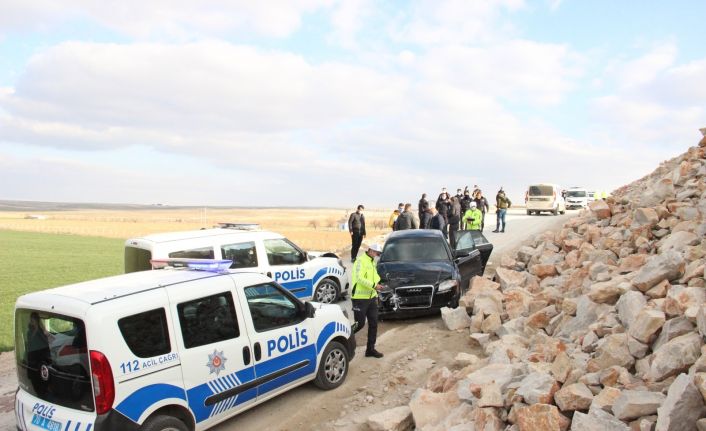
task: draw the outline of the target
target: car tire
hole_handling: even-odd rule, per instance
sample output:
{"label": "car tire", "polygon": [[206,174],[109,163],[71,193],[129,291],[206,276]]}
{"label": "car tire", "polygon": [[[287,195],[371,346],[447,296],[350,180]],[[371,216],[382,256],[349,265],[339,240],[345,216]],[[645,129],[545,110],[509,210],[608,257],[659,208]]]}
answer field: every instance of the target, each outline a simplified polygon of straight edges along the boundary
{"label": "car tire", "polygon": [[349,365],[349,359],[347,350],[342,344],[336,341],[332,341],[326,347],[321,357],[321,361],[314,382],[317,387],[324,390],[331,390],[336,388],[344,382],[348,373]]}
{"label": "car tire", "polygon": [[340,286],[334,279],[330,278],[324,278],[318,285],[314,293],[312,301],[330,304],[336,302],[340,295]]}
{"label": "car tire", "polygon": [[142,431],[189,431],[187,426],[182,421],[177,418],[170,416],[162,415],[158,415],[150,418],[146,421],[140,429]]}

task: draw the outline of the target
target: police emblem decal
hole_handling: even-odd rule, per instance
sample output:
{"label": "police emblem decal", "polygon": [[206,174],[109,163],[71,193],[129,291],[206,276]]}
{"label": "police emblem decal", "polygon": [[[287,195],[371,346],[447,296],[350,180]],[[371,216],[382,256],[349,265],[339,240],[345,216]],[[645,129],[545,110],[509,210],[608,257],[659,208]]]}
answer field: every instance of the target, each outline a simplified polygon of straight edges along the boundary
{"label": "police emblem decal", "polygon": [[227,359],[224,355],[223,351],[218,352],[215,348],[213,353],[208,355],[209,359],[206,365],[210,370],[210,374],[214,374],[218,375],[220,371],[225,370],[225,363]]}

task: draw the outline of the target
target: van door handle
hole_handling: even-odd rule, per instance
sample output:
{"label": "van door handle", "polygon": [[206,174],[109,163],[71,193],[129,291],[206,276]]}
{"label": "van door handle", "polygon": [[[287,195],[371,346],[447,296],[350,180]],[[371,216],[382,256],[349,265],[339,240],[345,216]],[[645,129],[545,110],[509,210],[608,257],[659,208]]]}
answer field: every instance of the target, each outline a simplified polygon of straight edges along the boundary
{"label": "van door handle", "polygon": [[269,271],[266,273],[267,277],[272,278],[272,273]]}
{"label": "van door handle", "polygon": [[245,346],[243,349],[243,359],[244,365],[249,365],[249,364],[251,360],[250,350],[249,346]]}
{"label": "van door handle", "polygon": [[255,361],[259,361],[261,358],[261,347],[259,342],[256,342],[254,345],[254,351]]}

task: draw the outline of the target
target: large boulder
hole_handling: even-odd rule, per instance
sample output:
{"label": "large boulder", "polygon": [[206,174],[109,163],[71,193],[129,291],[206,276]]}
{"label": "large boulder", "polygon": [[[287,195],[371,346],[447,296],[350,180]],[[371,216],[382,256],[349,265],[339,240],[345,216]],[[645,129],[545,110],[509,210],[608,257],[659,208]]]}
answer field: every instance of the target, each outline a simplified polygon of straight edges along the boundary
{"label": "large boulder", "polygon": [[659,249],[660,253],[663,253],[671,250],[680,252],[686,249],[686,247],[698,244],[700,240],[699,236],[691,232],[685,231],[680,231],[671,234],[663,240]]}
{"label": "large boulder", "polygon": [[609,206],[606,201],[597,200],[590,203],[589,206],[590,209],[595,215],[599,220],[608,219],[612,216],[611,208]]}
{"label": "large boulder", "polygon": [[604,338],[596,350],[595,357],[587,362],[587,368],[589,372],[596,372],[612,366],[620,366],[628,369],[633,366],[635,359],[631,354],[628,347],[628,335],[623,333],[621,334],[613,334]]}
{"label": "large boulder", "polygon": [[664,280],[673,280],[681,277],[685,269],[686,263],[682,255],[675,251],[669,251],[662,254],[652,256],[645,265],[637,273],[632,281],[633,285],[644,292]]}
{"label": "large boulder", "polygon": [[414,429],[414,424],[412,412],[409,406],[400,406],[377,413],[374,414],[368,417],[367,423],[370,429],[374,431],[410,431]]}
{"label": "large boulder", "polygon": [[471,318],[468,314],[465,308],[461,307],[453,308],[443,307],[441,310],[441,316],[443,321],[449,330],[456,330],[471,327]]}
{"label": "large boulder", "polygon": [[669,388],[667,396],[662,405],[658,410],[658,418],[655,431],[670,431],[693,430],[697,420],[706,414],[706,410],[703,397],[692,381],[692,377],[686,374],[681,374],[675,380]]}
{"label": "large boulder", "polygon": [[563,431],[567,430],[570,424],[570,420],[561,414],[556,406],[547,404],[536,404],[529,406],[517,409],[517,424],[519,431]]}
{"label": "large boulder", "polygon": [[527,279],[525,273],[504,268],[496,268],[496,277],[499,282],[500,286],[503,291],[513,288],[520,288],[524,287]]}
{"label": "large boulder", "polygon": [[594,431],[598,430],[605,431],[631,431],[630,427],[609,413],[599,409],[591,409],[588,414],[577,412],[574,413],[573,420],[571,426],[571,431]]}
{"label": "large boulder", "polygon": [[624,390],[615,400],[612,407],[613,413],[618,419],[629,421],[641,417],[655,414],[666,398],[662,393],[645,391],[628,390]]}
{"label": "large boulder", "polygon": [[580,410],[588,410],[591,405],[593,398],[593,394],[589,388],[583,383],[573,383],[575,384],[566,385],[554,394],[554,399],[556,404],[562,412]]}
{"label": "large boulder", "polygon": [[655,226],[659,221],[659,217],[656,211],[652,208],[639,208],[634,211],[633,219],[634,225],[639,226]]}
{"label": "large boulder", "polygon": [[620,297],[617,303],[618,314],[621,321],[626,328],[629,328],[636,317],[645,307],[647,305],[647,301],[643,294],[637,291],[628,291]]}
{"label": "large boulder", "polygon": [[559,385],[551,375],[539,372],[535,372],[530,374],[521,381],[520,386],[516,389],[516,394],[522,396],[527,404],[546,403],[552,402],[554,395],[559,388]]}
{"label": "large boulder", "polygon": [[442,420],[447,416],[459,405],[460,401],[455,392],[437,393],[421,388],[416,390],[411,399],[409,405],[417,428],[422,428],[428,425],[435,424]]}
{"label": "large boulder", "polygon": [[659,331],[666,320],[665,313],[660,310],[652,309],[644,309],[639,312],[628,331],[629,335],[643,343],[649,343],[657,331]]}
{"label": "large boulder", "polygon": [[650,380],[655,381],[660,381],[672,376],[676,375],[688,369],[701,355],[700,351],[702,343],[701,336],[697,333],[692,332],[687,334],[677,337],[667,342],[654,352],[650,369],[649,376]]}

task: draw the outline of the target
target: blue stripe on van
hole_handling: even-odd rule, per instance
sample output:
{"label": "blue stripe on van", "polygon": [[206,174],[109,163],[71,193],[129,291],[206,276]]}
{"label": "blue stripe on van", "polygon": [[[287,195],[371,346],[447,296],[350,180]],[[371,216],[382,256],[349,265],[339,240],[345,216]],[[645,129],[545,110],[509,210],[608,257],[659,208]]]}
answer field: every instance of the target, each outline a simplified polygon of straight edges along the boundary
{"label": "blue stripe on van", "polygon": [[115,409],[136,423],[142,414],[153,404],[164,399],[173,398],[181,399],[186,401],[186,395],[183,389],[173,385],[165,384],[153,384],[139,389],[133,393],[119,404]]}

